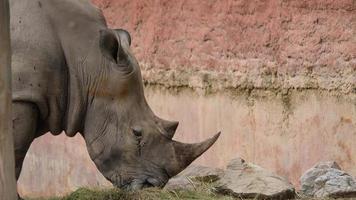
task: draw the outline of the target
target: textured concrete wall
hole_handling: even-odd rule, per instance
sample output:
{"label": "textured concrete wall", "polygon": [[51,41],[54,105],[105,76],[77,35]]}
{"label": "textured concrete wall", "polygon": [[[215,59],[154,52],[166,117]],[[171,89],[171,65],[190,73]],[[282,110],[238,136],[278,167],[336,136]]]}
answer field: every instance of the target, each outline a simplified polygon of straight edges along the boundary
{"label": "textured concrete wall", "polygon": [[139,60],[155,67],[170,68],[174,67],[216,68],[221,69],[228,68],[239,69],[241,60],[258,59],[265,62],[276,62],[277,67],[301,69],[305,65],[317,65],[331,67],[339,62],[354,59],[356,47],[352,43],[355,38],[355,12],[356,6],[354,0],[342,0],[338,1],[328,0],[267,0],[263,1],[253,0],[196,1],[182,0],[175,1],[165,0],[150,0],[146,1],[134,0],[92,0],[103,10],[109,24],[113,27],[123,27],[132,32],[134,49]]}
{"label": "textured concrete wall", "polygon": [[18,191],[22,196],[29,197],[43,197],[62,196],[81,187],[101,188],[111,186],[111,183],[107,181],[100,173],[92,162],[86,149],[85,142],[80,134],[72,138],[67,137],[64,133],[58,136],[47,134],[37,139],[33,142],[25,159],[22,172],[18,184]]}
{"label": "textured concrete wall", "polygon": [[[200,141],[221,129],[223,134],[216,144],[196,162],[205,165],[223,168],[232,157],[240,156],[290,179],[294,184],[299,185],[298,181],[301,174],[317,162],[324,160],[335,160],[347,171],[356,176],[356,94],[345,96],[330,92],[313,90],[299,91],[295,90],[284,93],[260,90],[244,91],[227,91],[222,94],[201,95],[190,89],[185,89],[178,92],[150,86],[146,88],[146,95],[150,104],[155,112],[163,117],[181,121],[175,139],[187,142]],[[86,150],[84,141],[80,135],[70,139],[63,134],[59,136],[46,135],[36,140],[25,160],[24,169],[19,182],[19,192],[27,196],[47,196],[64,194],[83,186],[96,187],[106,187],[111,185],[99,173],[90,159]]]}
{"label": "textured concrete wall", "polygon": [[[92,0],[102,9],[110,26],[124,28],[130,31],[133,38],[132,48],[141,65],[146,88],[145,93],[153,110],[162,117],[181,121],[175,138],[188,142],[199,141],[221,130],[223,134],[217,144],[196,162],[204,164],[223,168],[232,157],[240,156],[287,177],[296,185],[302,172],[321,160],[335,160],[347,171],[356,176],[356,3],[352,0],[316,0],[312,1],[300,0],[275,0],[263,1],[237,0],[216,1],[124,0]],[[88,156],[81,136],[70,138],[45,135],[33,144],[24,165],[25,170],[21,177],[19,188],[20,193],[29,196],[63,194],[82,186],[101,187],[110,185],[98,172]]]}
{"label": "textured concrete wall", "polygon": [[227,91],[223,93],[206,95],[200,95],[191,90],[184,90],[174,94],[169,90],[148,87],[146,90],[149,101],[153,108],[162,116],[180,120],[181,125],[176,136],[177,140],[190,141],[198,141],[219,130],[223,133],[216,145],[205,155],[197,161],[201,164],[224,168],[229,160],[239,155],[248,160],[286,177],[299,187],[299,179],[302,174],[317,162],[325,160],[336,160],[347,171],[356,176],[356,95],[342,96],[328,92],[323,92],[315,90],[306,90],[302,91],[292,90],[286,93],[262,90],[242,91]]}

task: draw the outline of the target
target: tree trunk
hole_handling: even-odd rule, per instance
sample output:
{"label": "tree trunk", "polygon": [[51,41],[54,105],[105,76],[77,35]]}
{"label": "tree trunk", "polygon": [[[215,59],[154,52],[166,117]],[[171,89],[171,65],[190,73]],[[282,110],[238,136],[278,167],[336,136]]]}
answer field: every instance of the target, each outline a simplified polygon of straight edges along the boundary
{"label": "tree trunk", "polygon": [[9,0],[0,0],[0,200],[13,200],[17,199],[16,186],[15,174],[13,138],[12,130],[11,103],[11,57],[10,34]]}

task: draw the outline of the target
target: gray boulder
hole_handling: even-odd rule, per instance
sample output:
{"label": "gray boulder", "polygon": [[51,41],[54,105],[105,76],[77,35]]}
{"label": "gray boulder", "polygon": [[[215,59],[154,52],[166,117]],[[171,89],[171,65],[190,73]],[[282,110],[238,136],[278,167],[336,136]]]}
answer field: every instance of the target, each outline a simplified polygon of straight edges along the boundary
{"label": "gray boulder", "polygon": [[196,187],[196,183],[188,177],[172,177],[165,186],[164,189],[169,190],[180,190],[182,189],[187,190],[191,190],[195,188]]}
{"label": "gray boulder", "polygon": [[285,179],[256,165],[246,162],[240,158],[235,159],[231,160],[224,174],[221,178],[217,183],[216,191],[219,193],[231,195],[240,198],[245,198],[268,199],[292,199],[295,195],[295,190],[294,186]]}
{"label": "gray boulder", "polygon": [[170,179],[168,183],[166,184],[165,189],[171,190],[178,189],[194,189],[196,185],[200,182],[213,182],[219,179],[219,177],[223,174],[223,170],[218,168],[213,168],[204,166],[196,165],[191,165],[183,171],[174,177]]}
{"label": "gray boulder", "polygon": [[340,166],[335,162],[330,161],[326,162],[322,162],[317,164],[313,167],[304,173],[300,180],[301,182],[301,192],[305,195],[315,197],[332,197],[336,198],[341,197],[356,197],[356,182],[354,178],[345,172],[341,170]]}

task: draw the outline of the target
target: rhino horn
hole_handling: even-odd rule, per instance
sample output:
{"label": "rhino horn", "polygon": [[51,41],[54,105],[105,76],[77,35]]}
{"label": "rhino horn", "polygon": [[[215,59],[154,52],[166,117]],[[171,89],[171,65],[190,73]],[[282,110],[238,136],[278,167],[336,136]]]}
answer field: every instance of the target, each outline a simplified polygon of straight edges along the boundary
{"label": "rhino horn", "polygon": [[176,157],[180,166],[175,173],[178,173],[184,169],[197,158],[210,148],[217,140],[219,137],[221,133],[219,132],[214,136],[200,143],[188,144],[178,142],[174,141],[174,146],[176,154]]}
{"label": "rhino horn", "polygon": [[164,129],[165,130],[164,135],[170,139],[172,139],[176,131],[179,124],[179,122],[175,121],[170,121],[162,120],[162,125]]}

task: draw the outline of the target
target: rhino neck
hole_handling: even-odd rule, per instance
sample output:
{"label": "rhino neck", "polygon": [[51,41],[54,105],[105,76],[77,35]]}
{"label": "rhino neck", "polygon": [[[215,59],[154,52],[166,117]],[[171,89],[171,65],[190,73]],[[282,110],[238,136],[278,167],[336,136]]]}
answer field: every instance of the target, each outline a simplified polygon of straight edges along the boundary
{"label": "rhino neck", "polygon": [[82,1],[64,1],[56,0],[54,1],[48,1],[47,4],[53,27],[58,35],[65,57],[68,70],[68,86],[67,95],[68,97],[66,113],[64,121],[64,130],[68,136],[73,136],[78,132],[82,133],[84,125],[88,100],[89,96],[88,93],[91,82],[89,81],[94,80],[99,66],[98,63],[100,53],[98,48],[99,44],[98,39],[100,30],[106,28],[106,23],[102,14],[95,8],[87,2],[83,3]]}
{"label": "rhino neck", "polygon": [[68,72],[68,98],[66,118],[65,131],[68,136],[74,136],[78,132],[83,133],[88,104],[93,98],[90,92],[95,85],[99,77],[101,69],[100,60],[101,62],[102,57],[98,47],[99,45],[98,38],[99,29],[94,32],[92,37],[87,37],[87,40],[83,41],[77,41],[72,45],[77,46],[82,45],[87,50],[83,51],[70,51],[70,57],[67,58]]}

